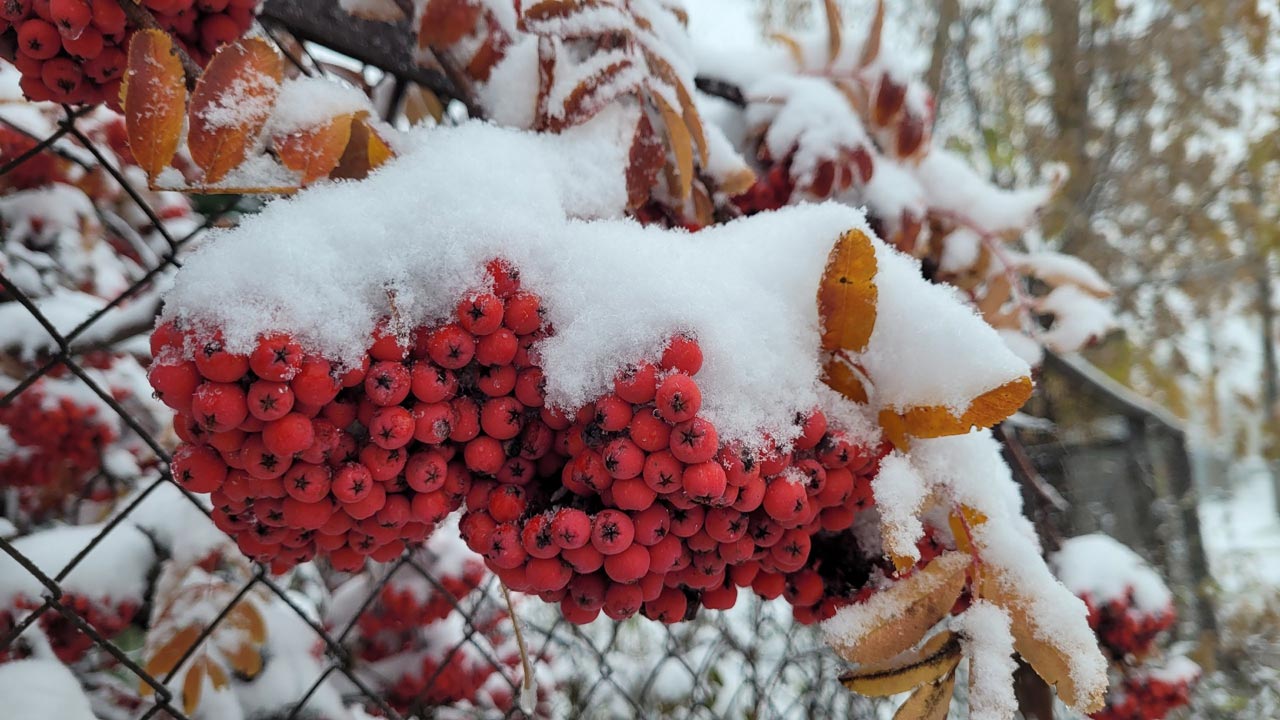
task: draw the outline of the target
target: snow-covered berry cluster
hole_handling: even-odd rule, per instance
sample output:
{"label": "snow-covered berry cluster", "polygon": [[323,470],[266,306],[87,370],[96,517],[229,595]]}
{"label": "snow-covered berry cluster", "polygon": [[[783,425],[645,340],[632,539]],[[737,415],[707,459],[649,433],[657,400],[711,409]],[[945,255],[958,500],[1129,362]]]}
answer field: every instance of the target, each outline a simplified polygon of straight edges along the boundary
{"label": "snow-covered berry cluster", "polygon": [[[89,624],[104,637],[111,639],[133,623],[140,609],[138,603],[131,599],[116,600],[109,597],[91,598],[78,593],[64,593],[59,599],[59,603],[73,612]],[[77,624],[58,611],[46,611],[41,614],[37,622],[47,639],[52,650],[62,662],[70,664],[81,660],[95,645],[94,639],[79,628]],[[11,609],[0,609],[0,632],[6,627],[6,617],[11,628],[14,619],[44,606],[44,600],[21,595],[13,597]]]}
{"label": "snow-covered berry cluster", "polygon": [[1184,658],[1175,658],[1168,667],[1137,671],[1126,675],[1109,695],[1104,709],[1090,716],[1096,720],[1160,720],[1176,709],[1190,704],[1192,690],[1201,675],[1199,667]]}
{"label": "snow-covered berry cluster", "polygon": [[1173,625],[1176,615],[1171,604],[1158,611],[1147,610],[1134,602],[1133,589],[1129,588],[1124,596],[1103,601],[1094,598],[1086,593],[1081,596],[1089,610],[1089,623],[1099,639],[1102,647],[1114,659],[1118,660],[1128,657],[1142,658],[1150,654],[1159,635]]}
{"label": "snow-covered berry cluster", "polygon": [[87,474],[96,471],[102,464],[102,454],[105,448],[118,437],[112,418],[102,416],[100,403],[88,402],[71,394],[46,393],[46,389],[53,389],[56,380],[42,379],[16,397],[11,404],[0,407],[0,487],[26,487],[56,485],[78,488]]}
{"label": "snow-covered berry cluster", "polygon": [[[87,0],[3,0],[0,4],[0,35],[12,33],[16,49],[14,64],[22,74],[21,89],[30,100],[69,103],[104,103],[119,109],[119,92],[127,60],[128,42],[135,28],[118,2],[91,2]],[[170,33],[196,62],[204,65],[218,46],[238,38],[251,26],[258,0],[144,0],[139,4],[153,15],[161,28]]]}
{"label": "snow-covered berry cluster", "polygon": [[[468,557],[460,553],[462,562],[452,569],[433,564],[429,580],[407,567],[399,569],[377,592],[377,598],[356,618],[355,646],[360,657],[371,662],[378,661],[412,647],[415,638],[422,629],[443,620],[458,608],[458,604],[477,588],[487,574],[481,562],[473,556]],[[358,587],[360,591],[366,590],[362,583]]]}

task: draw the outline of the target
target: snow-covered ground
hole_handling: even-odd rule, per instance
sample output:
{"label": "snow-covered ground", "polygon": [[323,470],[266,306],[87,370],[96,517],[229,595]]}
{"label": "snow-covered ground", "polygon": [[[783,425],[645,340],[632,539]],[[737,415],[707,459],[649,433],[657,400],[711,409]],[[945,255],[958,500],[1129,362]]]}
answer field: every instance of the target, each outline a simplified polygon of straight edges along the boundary
{"label": "snow-covered ground", "polygon": [[1199,512],[1204,543],[1215,576],[1226,594],[1237,592],[1260,581],[1280,587],[1280,520],[1271,476],[1266,464],[1257,461],[1239,469],[1239,477],[1230,493],[1219,497],[1207,497],[1201,502]]}

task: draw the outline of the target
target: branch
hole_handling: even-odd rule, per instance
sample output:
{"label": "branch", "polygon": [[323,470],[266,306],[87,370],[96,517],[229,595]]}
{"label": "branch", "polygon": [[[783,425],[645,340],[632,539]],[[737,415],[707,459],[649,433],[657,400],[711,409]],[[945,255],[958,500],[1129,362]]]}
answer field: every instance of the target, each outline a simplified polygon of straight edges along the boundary
{"label": "branch", "polygon": [[741,88],[734,84],[720,79],[701,76],[696,76],[695,81],[696,88],[706,94],[723,99],[740,108],[746,107],[746,98]]}

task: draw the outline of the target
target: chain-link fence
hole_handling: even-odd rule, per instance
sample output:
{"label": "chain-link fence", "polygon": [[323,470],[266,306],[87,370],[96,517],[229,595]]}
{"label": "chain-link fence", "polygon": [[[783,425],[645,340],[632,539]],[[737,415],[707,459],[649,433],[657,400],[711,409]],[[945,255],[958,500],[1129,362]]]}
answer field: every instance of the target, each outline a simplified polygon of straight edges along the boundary
{"label": "chain-link fence", "polygon": [[[839,687],[840,666],[813,631],[793,622],[788,604],[742,596],[730,612],[702,611],[697,619],[673,627],[642,619],[575,626],[536,599],[509,599],[446,526],[427,545],[353,576],[313,562],[280,576],[245,561],[210,520],[208,503],[174,484],[166,467],[176,439],[168,411],[148,397],[146,338],[171,275],[211,227],[229,225],[260,202],[249,196],[206,196],[183,200],[149,191],[112,134],[119,122],[98,108],[44,108],[42,122],[28,122],[31,106],[15,102],[0,117],[6,141],[0,161],[0,244],[0,422],[0,507],[6,520],[0,520],[0,684],[12,692],[19,675],[5,673],[25,660],[67,666],[77,686],[58,686],[48,664],[30,693],[49,703],[46,716],[77,717],[68,698],[83,691],[92,715],[103,718],[346,718],[371,713],[388,717],[523,716],[522,707],[553,717],[870,717],[875,706]],[[336,72],[364,84],[392,120],[411,82],[430,84],[439,76],[406,63],[349,61],[361,48],[316,46],[324,23],[287,12],[293,5],[268,2],[264,29],[300,73]],[[19,179],[44,162],[56,167],[56,185],[75,189],[94,202],[69,218],[56,193]],[[369,43],[369,54],[386,59],[404,51]],[[525,686],[524,656],[531,660],[536,703]]]}

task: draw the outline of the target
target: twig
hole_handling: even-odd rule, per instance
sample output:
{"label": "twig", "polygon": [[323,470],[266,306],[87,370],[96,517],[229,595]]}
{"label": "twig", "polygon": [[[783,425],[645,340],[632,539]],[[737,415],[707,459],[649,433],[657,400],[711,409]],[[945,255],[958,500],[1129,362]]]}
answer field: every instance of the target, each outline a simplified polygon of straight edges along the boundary
{"label": "twig", "polygon": [[[153,29],[168,33],[159,24],[151,13],[141,5],[131,0],[116,0],[131,24],[148,29]],[[179,44],[175,43],[173,48],[182,65],[188,88],[193,88],[203,71]]]}
{"label": "twig", "polygon": [[515,610],[509,590],[505,584],[499,580],[499,584],[511,619],[522,665],[523,672],[521,700],[518,704],[522,709],[526,709],[524,699],[527,694],[534,693],[533,676],[533,669],[527,651],[520,622]]}

